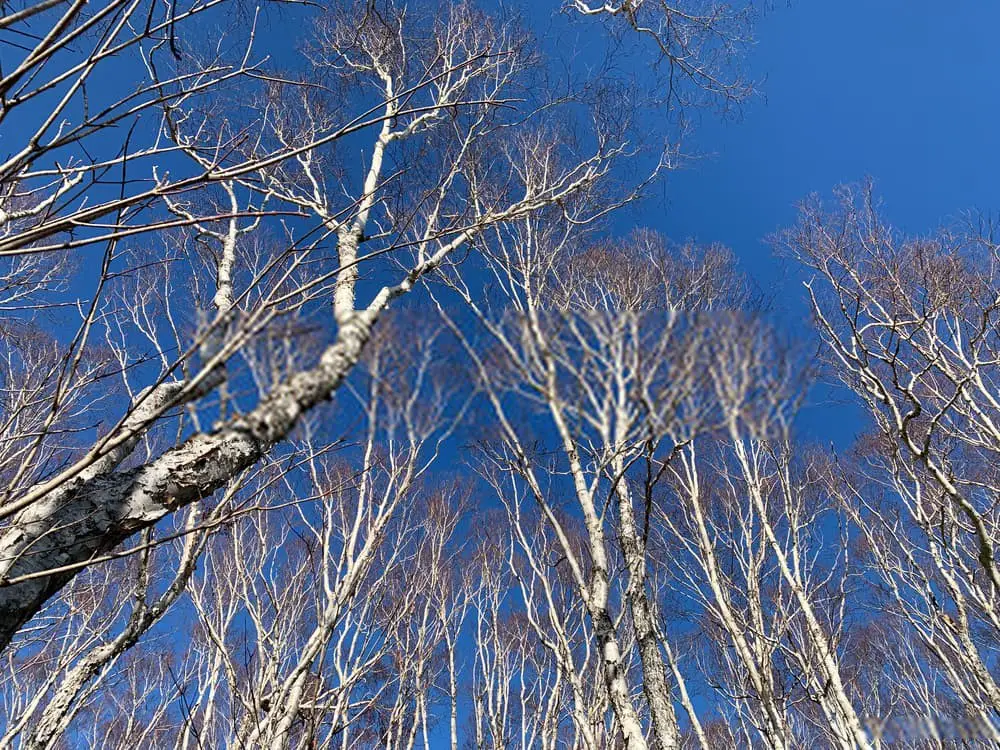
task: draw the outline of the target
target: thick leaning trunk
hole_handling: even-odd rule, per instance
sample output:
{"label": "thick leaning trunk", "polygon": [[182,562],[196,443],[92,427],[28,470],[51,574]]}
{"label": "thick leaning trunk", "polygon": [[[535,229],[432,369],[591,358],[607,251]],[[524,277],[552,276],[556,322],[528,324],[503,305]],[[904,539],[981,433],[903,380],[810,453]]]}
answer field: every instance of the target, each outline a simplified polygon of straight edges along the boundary
{"label": "thick leaning trunk", "polygon": [[0,651],[5,649],[19,629],[91,559],[106,554],[139,530],[150,527],[175,510],[210,496],[239,472],[260,460],[271,447],[288,435],[304,413],[331,396],[358,361],[381,308],[372,308],[357,313],[339,330],[336,342],[326,349],[316,367],[294,375],[263,398],[256,408],[210,433],[198,433],[144,465],[127,471],[85,472],[48,493],[19,514],[0,537]]}

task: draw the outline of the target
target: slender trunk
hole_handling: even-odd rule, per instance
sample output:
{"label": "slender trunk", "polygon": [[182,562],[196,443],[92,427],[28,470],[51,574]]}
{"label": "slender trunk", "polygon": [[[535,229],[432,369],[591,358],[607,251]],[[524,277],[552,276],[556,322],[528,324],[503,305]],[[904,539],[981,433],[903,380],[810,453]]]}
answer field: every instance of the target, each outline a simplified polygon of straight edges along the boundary
{"label": "slender trunk", "polygon": [[616,489],[620,521],[619,538],[629,575],[629,581],[626,595],[635,630],[643,673],[643,690],[650,710],[656,747],[660,750],[674,750],[680,746],[680,733],[676,715],[671,700],[671,694],[655,628],[654,614],[647,595],[645,569],[645,550],[635,521],[631,495],[621,474],[624,468],[619,457],[614,467],[618,481]]}
{"label": "slender trunk", "polygon": [[616,633],[607,611],[605,599],[603,608],[596,601],[591,616],[594,623],[601,655],[603,675],[621,732],[626,744],[626,750],[647,750],[648,746],[642,728],[640,720],[629,693]]}

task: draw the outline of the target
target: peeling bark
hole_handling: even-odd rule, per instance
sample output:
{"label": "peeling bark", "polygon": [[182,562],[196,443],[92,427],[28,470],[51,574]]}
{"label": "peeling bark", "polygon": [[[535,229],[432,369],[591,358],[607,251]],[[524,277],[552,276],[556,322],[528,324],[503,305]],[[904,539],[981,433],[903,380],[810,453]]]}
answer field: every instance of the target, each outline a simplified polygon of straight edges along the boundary
{"label": "peeling bark", "polygon": [[108,552],[139,530],[150,527],[171,512],[212,495],[240,471],[256,463],[274,445],[289,434],[303,414],[332,395],[359,360],[381,306],[359,312],[339,331],[336,341],[323,354],[317,367],[297,374],[275,388],[256,408],[209,433],[198,433],[144,465],[125,471],[110,471],[131,449],[127,444],[26,508],[0,537],[0,651],[8,645],[17,631],[90,560]]}

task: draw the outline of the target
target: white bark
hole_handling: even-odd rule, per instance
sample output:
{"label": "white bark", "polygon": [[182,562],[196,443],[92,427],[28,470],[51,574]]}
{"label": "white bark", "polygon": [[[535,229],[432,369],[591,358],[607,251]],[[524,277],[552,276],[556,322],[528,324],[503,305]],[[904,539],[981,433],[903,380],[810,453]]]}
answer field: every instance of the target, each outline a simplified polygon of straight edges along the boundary
{"label": "white bark", "polygon": [[116,452],[22,511],[0,537],[0,647],[5,647],[20,627],[91,558],[107,553],[138,530],[152,526],[169,513],[211,495],[241,471],[257,462],[276,442],[286,437],[304,413],[331,396],[357,362],[381,307],[375,307],[357,315],[350,324],[342,328],[335,343],[326,350],[316,368],[298,374],[274,390],[254,410],[213,432],[197,434],[142,467],[118,472],[105,472],[105,461],[112,466],[125,456]]}

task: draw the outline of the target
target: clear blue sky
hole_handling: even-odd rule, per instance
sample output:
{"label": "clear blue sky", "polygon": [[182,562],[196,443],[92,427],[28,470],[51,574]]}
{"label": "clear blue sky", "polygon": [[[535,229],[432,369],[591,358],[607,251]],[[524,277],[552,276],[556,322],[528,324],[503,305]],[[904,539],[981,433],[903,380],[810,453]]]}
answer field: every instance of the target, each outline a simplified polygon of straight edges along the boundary
{"label": "clear blue sky", "polygon": [[1000,2],[973,0],[794,0],[789,6],[780,0],[757,24],[757,43],[746,64],[750,75],[761,82],[762,97],[746,106],[741,121],[724,122],[705,114],[691,142],[699,151],[714,155],[673,176],[667,189],[668,209],[657,227],[677,238],[693,236],[704,241],[721,241],[735,250],[750,271],[767,279],[774,269],[769,251],[760,238],[794,220],[794,204],[814,191],[827,196],[837,184],[873,177],[890,221],[908,232],[923,233],[968,209],[1000,210],[997,182],[1000,153],[996,146],[1000,113]]}

